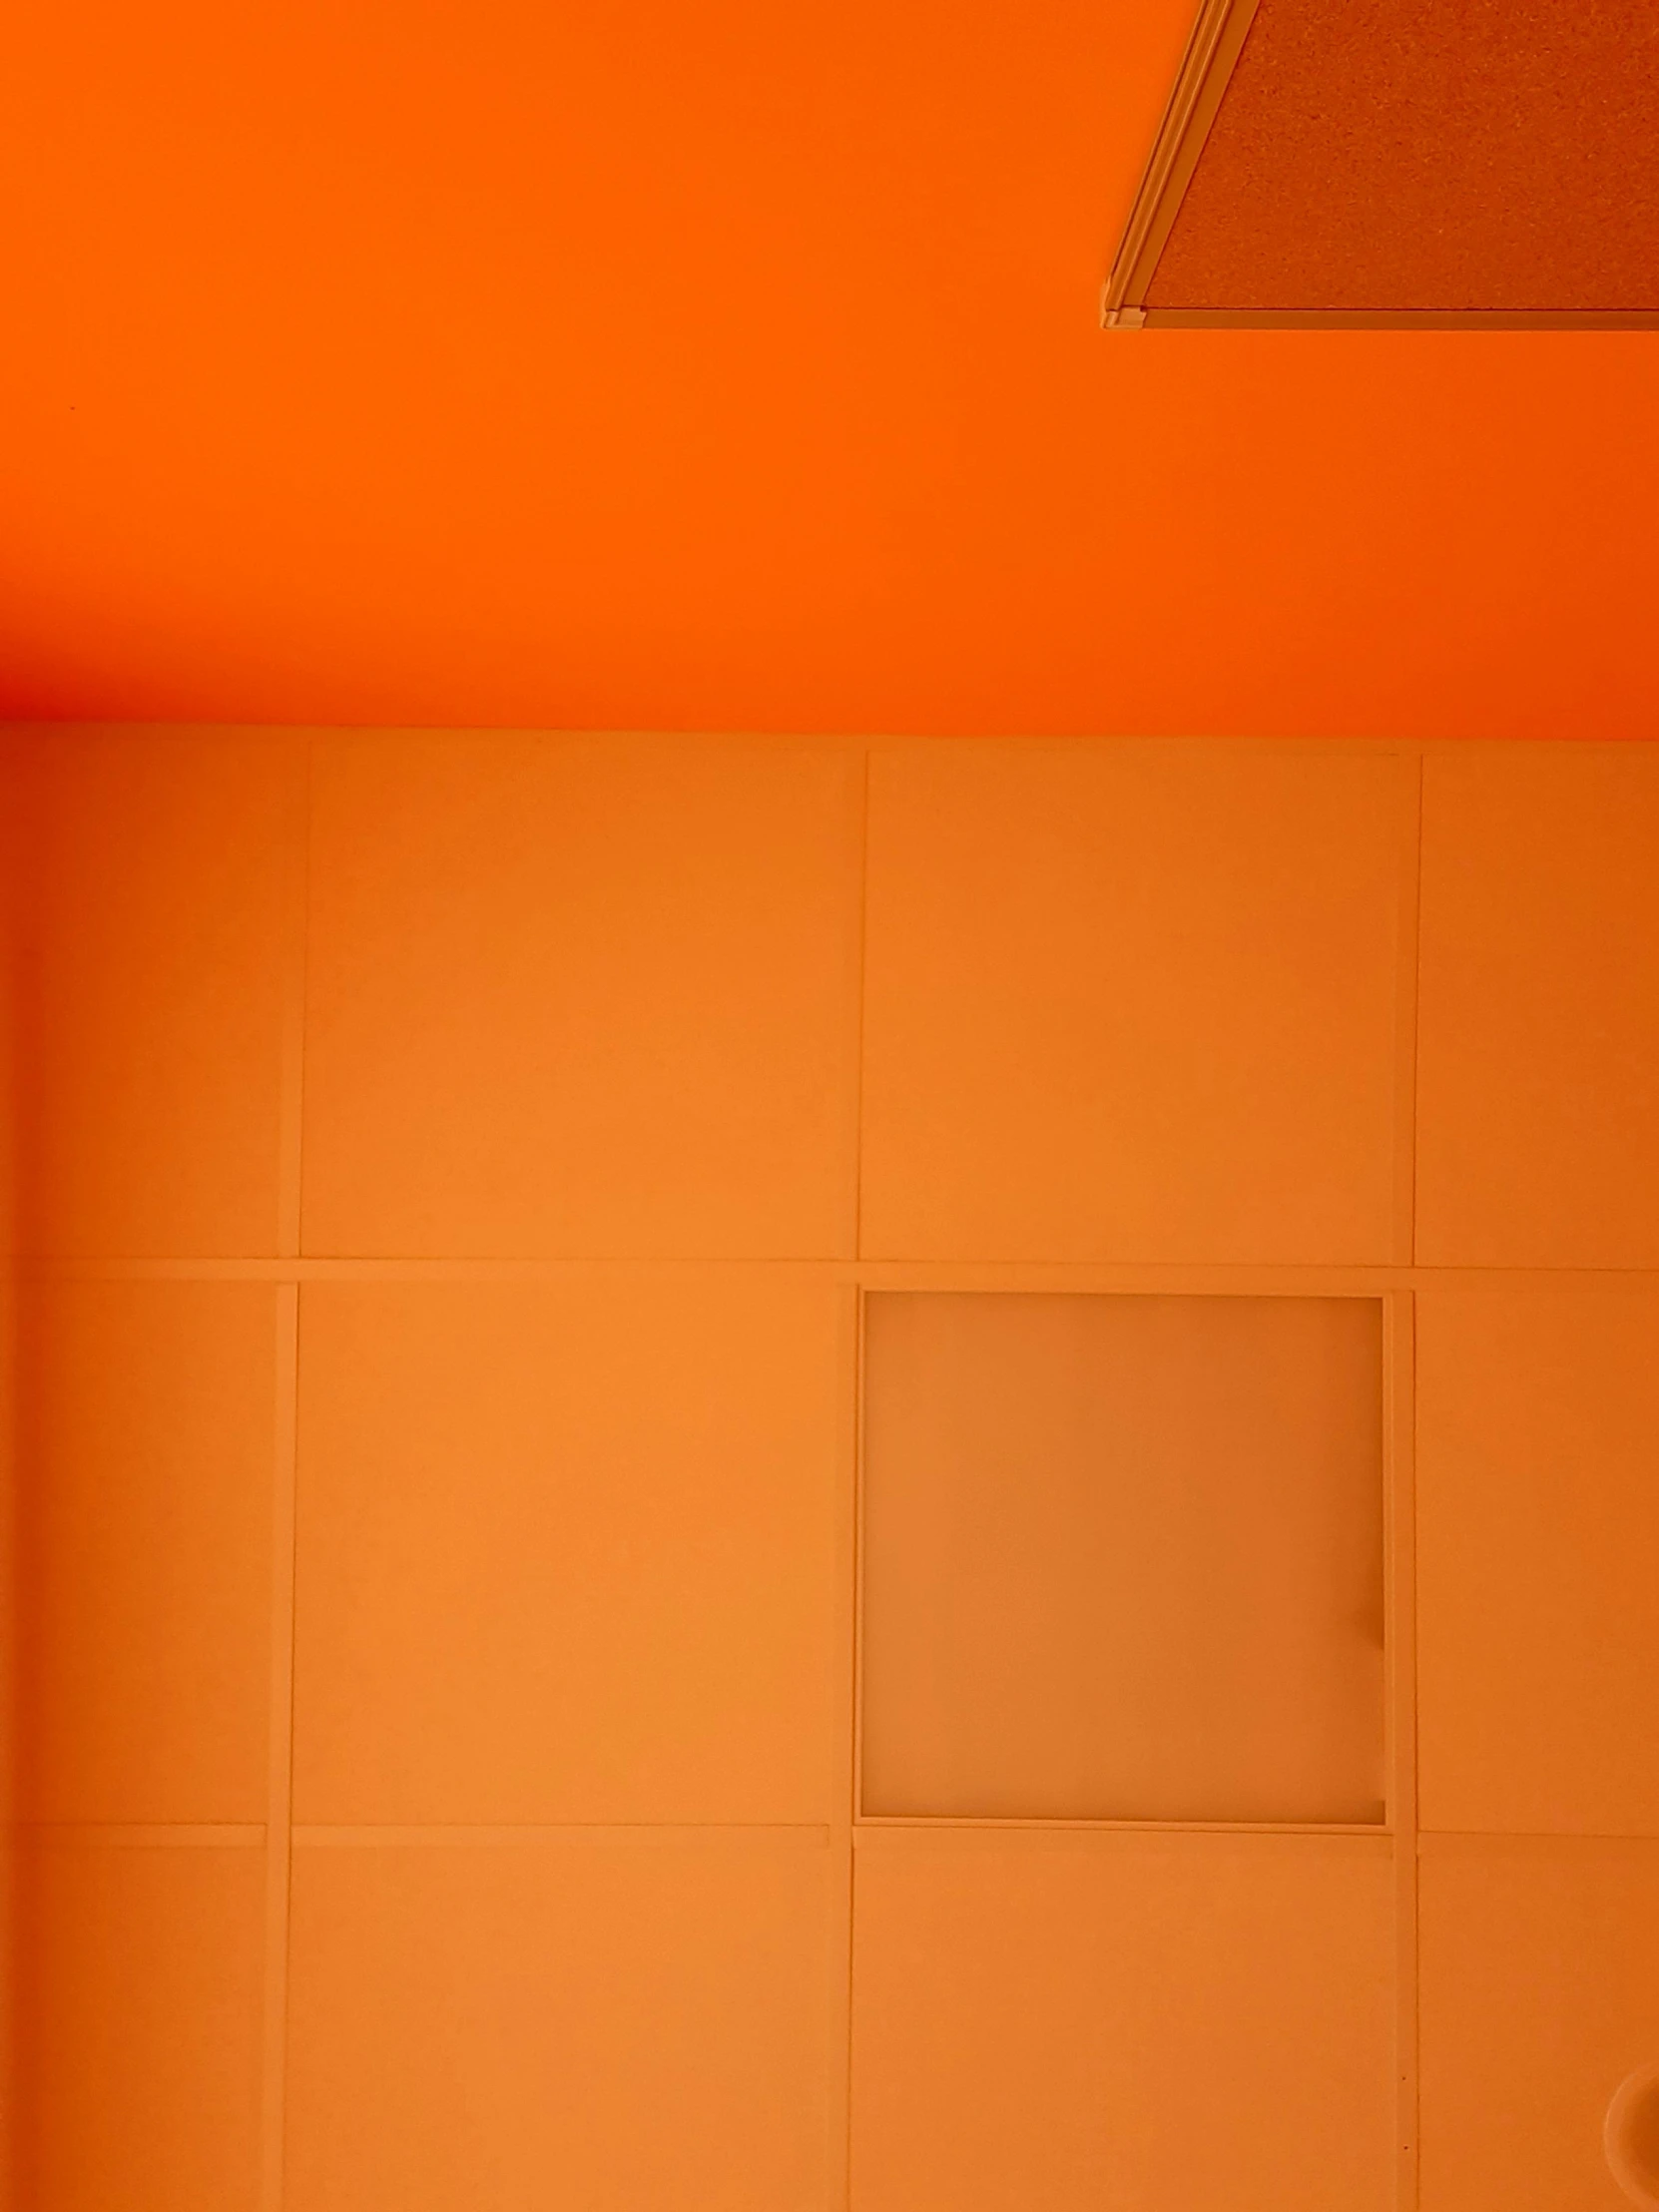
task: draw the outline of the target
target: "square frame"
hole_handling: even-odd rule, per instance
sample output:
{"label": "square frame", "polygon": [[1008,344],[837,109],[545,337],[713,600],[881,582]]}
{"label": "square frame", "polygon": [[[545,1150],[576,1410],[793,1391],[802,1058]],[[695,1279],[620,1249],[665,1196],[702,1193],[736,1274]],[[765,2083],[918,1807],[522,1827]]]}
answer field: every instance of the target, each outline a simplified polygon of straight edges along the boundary
{"label": "square frame", "polygon": [[[1038,1282],[1029,1269],[983,1271],[902,1269],[859,1283],[857,1298],[857,1382],[852,1609],[853,1671],[850,1821],[854,1828],[1149,1831],[1382,1836],[1415,1836],[1414,1546],[1412,1464],[1413,1336],[1411,1292],[1355,1285],[1351,1276],[1287,1284],[1282,1270],[1236,1271],[1224,1286],[1208,1280],[1174,1284],[1115,1274],[1108,1280],[1056,1281],[1048,1270]],[[1383,1665],[1383,1817],[1381,1823],[1206,1821],[1051,1816],[885,1815],[869,1812],[863,1803],[864,1607],[867,1305],[870,1295],[899,1290],[938,1295],[994,1292],[1037,1295],[1334,1298],[1376,1300],[1382,1311]]]}

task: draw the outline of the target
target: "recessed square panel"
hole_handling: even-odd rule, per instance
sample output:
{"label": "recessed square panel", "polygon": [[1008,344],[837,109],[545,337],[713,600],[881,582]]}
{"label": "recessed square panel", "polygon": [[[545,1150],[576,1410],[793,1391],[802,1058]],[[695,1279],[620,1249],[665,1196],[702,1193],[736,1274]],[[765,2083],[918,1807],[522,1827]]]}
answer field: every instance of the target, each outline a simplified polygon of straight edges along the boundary
{"label": "recessed square panel", "polygon": [[1108,304],[1129,306],[1153,323],[1295,319],[1460,318],[1475,322],[1659,321],[1659,255],[1653,151],[1659,106],[1651,0],[1596,0],[1590,5],[1510,6],[1441,0],[1205,0],[1116,268]]}
{"label": "recessed square panel", "polygon": [[866,1301],[861,1652],[861,1812],[866,1816],[1363,1824],[1383,1819],[1382,1318],[1376,1299],[876,1294]]}

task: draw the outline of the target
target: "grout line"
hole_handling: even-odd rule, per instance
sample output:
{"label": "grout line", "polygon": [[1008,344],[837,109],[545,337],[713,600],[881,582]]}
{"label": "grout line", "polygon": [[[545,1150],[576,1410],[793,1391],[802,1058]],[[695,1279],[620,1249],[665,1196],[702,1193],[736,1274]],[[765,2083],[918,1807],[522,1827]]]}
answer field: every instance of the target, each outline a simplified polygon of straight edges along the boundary
{"label": "grout line", "polygon": [[869,1838],[899,1835],[1068,1835],[1109,1837],[1161,1836],[1234,1836],[1248,1838],[1391,1842],[1396,1832],[1386,1823],[1242,1822],[1139,1819],[1065,1819],[863,1814],[855,1825],[855,1841],[862,1846]]}
{"label": "grout line", "polygon": [[261,2212],[281,2212],[284,2192],[286,2049],[291,1905],[293,1688],[298,1340],[297,1262],[301,1241],[303,1078],[309,890],[308,879],[312,739],[301,735],[295,749],[287,828],[279,1116],[277,1253],[287,1266],[276,1295],[275,1454],[272,1502],[272,1563],[262,2102]]}
{"label": "grout line", "polygon": [[1419,752],[1416,758],[1416,851],[1413,914],[1412,1036],[1411,1069],[1411,1121],[1412,1167],[1410,1260],[1414,1268],[1419,1264],[1417,1211],[1418,1201],[1418,1138],[1420,1126],[1420,1057],[1423,860],[1427,757]]}
{"label": "grout line", "polygon": [[1401,844],[1401,876],[1398,899],[1395,996],[1395,1080],[1393,1112],[1395,1174],[1393,1248],[1396,1264],[1414,1266],[1416,1196],[1418,1003],[1420,982],[1420,925],[1423,769],[1420,756],[1405,762],[1406,790]]}
{"label": "grout line", "polygon": [[421,1258],[402,1256],[178,1257],[82,1256],[17,1261],[16,1280],[22,1285],[122,1281],[456,1284],[564,1282],[585,1277],[683,1277],[700,1272],[790,1274],[801,1280],[866,1289],[957,1290],[1048,1289],[1102,1294],[1366,1296],[1439,1285],[1500,1289],[1644,1288],[1659,1284],[1659,1266],[1555,1267],[1329,1262],[989,1261],[626,1256]]}
{"label": "grout line", "polygon": [[840,1394],[844,1410],[838,1461],[844,1477],[838,1488],[836,1560],[839,1593],[836,1625],[838,1786],[842,1810],[834,1830],[838,1856],[835,1918],[832,1929],[832,2058],[829,2194],[831,2205],[850,2206],[852,2185],[853,1958],[855,1924],[855,1835],[858,1812],[861,1726],[859,1672],[862,1615],[860,1489],[863,1388],[863,1300],[854,1285],[842,1314],[849,1333],[844,1342],[847,1385]]}
{"label": "grout line", "polygon": [[863,1562],[865,1547],[864,1520],[864,1483],[866,1295],[861,1285],[855,1289],[855,1323],[853,1407],[850,1588],[851,1614],[850,1683],[851,1734],[848,1794],[851,1827],[856,1828],[864,1818],[862,1794],[863,1756],[863,1671],[864,1635]]}
{"label": "grout line", "polygon": [[[1394,1828],[1395,2199],[1398,2212],[1417,2212],[1420,2192],[1419,1810],[1417,1752],[1415,1502],[1415,1310],[1412,1292],[1402,1289],[1383,1299],[1388,1384],[1388,1612],[1390,1769],[1388,1778],[1390,1822]],[[1424,790],[1424,755],[1419,751],[1409,760],[1405,866],[1400,898],[1395,1119],[1396,1173],[1395,1254],[1416,1276]]]}
{"label": "grout line", "polygon": [[761,1845],[776,1843],[823,1850],[832,1842],[831,1828],[824,1823],[740,1823],[696,1822],[444,1824],[294,1824],[291,1833],[294,1849],[477,1848],[630,1844],[671,1844],[684,1841],[732,1841]]}
{"label": "grout line", "polygon": [[865,1066],[869,884],[869,818],[872,753],[867,747],[863,753],[860,808],[856,1038],[854,1080],[854,1147],[852,1251],[860,1259],[864,1248],[863,1225],[863,1158],[865,1107]]}
{"label": "grout line", "polygon": [[856,1265],[850,1259],[826,1256],[596,1254],[514,1256],[485,1254],[432,1257],[412,1254],[290,1255],[109,1255],[17,1256],[18,1280],[33,1282],[136,1280],[256,1281],[285,1283],[313,1281],[481,1282],[555,1281],[586,1274],[686,1274],[694,1272],[788,1271],[811,1279],[845,1280]]}
{"label": "grout line", "polygon": [[845,1948],[843,1981],[844,2021],[844,2087],[838,2143],[839,2173],[839,2201],[850,2211],[853,2199],[855,1923],[856,1915],[856,1853],[848,1848],[845,1870]]}
{"label": "grout line", "polygon": [[285,2082],[292,1846],[293,1606],[297,1403],[298,1289],[288,1285],[277,1294],[276,1434],[274,1483],[265,1963],[264,2052],[262,2095],[262,2212],[282,2212],[285,2114]]}
{"label": "grout line", "polygon": [[188,1823],[28,1822],[17,1823],[10,1832],[10,1840],[22,1849],[179,1848],[262,1848],[268,1835],[264,1823]]}
{"label": "grout line", "polygon": [[1647,1853],[1659,1846],[1659,1831],[1585,1831],[1429,1829],[1419,1827],[1416,1838],[1419,1860],[1449,1848],[1454,1855],[1464,1847],[1501,1850],[1512,1846],[1572,1849],[1581,1846],[1628,1846]]}
{"label": "grout line", "polygon": [[303,741],[295,752],[293,785],[290,793],[284,891],[276,1251],[284,1260],[299,1255],[301,1236],[301,1173],[304,1043],[308,921],[308,871],[311,745]]}
{"label": "grout line", "polygon": [[1392,1294],[1384,1303],[1386,1398],[1388,1733],[1389,1816],[1394,1836],[1395,2107],[1395,2201],[1398,2212],[1417,2212],[1420,2162],[1419,2093],[1418,1821],[1415,1631],[1414,1400],[1414,1310],[1409,1293]]}

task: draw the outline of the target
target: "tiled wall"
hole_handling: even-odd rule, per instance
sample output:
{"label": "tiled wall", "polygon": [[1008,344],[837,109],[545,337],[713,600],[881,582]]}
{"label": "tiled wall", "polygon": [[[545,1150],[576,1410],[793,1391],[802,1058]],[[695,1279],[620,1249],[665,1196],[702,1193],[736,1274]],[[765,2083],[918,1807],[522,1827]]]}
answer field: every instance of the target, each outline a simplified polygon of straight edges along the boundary
{"label": "tiled wall", "polygon": [[[21,1137],[16,1059],[16,964],[21,843],[14,753],[0,732],[0,1249],[6,1257],[0,1264],[0,2082],[16,2084],[17,1925],[15,1915],[18,1867],[16,1847],[18,1598],[17,1380],[17,1282],[16,1183]],[[16,2168],[18,2100],[10,2093],[0,2100],[0,2201],[4,2201]]]}
{"label": "tiled wall", "polygon": [[[1656,750],[754,742],[57,731],[27,750],[23,1321],[26,2203],[40,2212],[830,2212],[1095,2211],[1548,2212],[1621,2203],[1600,2162],[1600,2114],[1619,2079],[1659,2045],[1659,896]],[[1390,1317],[1391,1834],[852,1821],[859,1288],[1377,1292]]]}

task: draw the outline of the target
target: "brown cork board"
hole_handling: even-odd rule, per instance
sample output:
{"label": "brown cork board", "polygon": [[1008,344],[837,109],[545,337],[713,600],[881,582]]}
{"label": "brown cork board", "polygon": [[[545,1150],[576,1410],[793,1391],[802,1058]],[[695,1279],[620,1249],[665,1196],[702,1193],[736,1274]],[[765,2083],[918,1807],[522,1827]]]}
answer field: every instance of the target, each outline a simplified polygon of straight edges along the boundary
{"label": "brown cork board", "polygon": [[1145,297],[1150,309],[1611,311],[1659,308],[1659,0],[1263,0]]}

